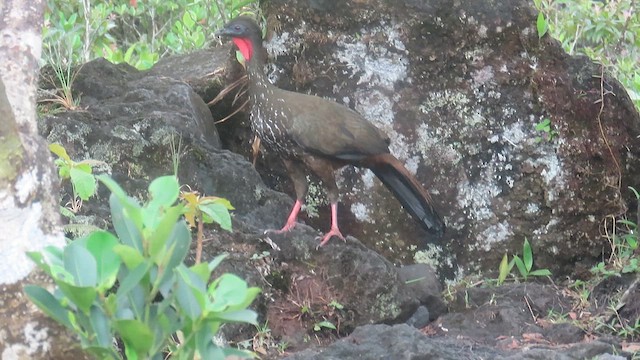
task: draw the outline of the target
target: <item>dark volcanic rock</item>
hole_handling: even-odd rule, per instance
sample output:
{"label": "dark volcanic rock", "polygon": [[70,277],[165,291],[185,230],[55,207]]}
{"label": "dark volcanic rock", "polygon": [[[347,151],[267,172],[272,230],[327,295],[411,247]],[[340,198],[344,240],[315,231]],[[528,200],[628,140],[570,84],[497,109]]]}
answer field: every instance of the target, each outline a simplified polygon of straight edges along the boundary
{"label": "dark volcanic rock", "polygon": [[573,360],[589,358],[600,356],[613,356],[612,352],[619,352],[610,344],[602,342],[595,342],[576,345],[565,349],[538,348],[534,347],[515,351],[503,351],[476,344],[463,340],[454,340],[447,338],[434,338],[428,337],[416,329],[404,324],[391,326],[385,325],[370,325],[357,328],[351,335],[334,343],[323,349],[309,349],[284,358],[288,360],[331,360],[354,359],[371,360],[388,359],[423,360],[430,359],[449,360],[470,359],[508,359]]}
{"label": "dark volcanic rock", "polygon": [[[341,4],[340,10],[324,17],[324,7],[307,1],[267,1],[263,9],[268,19],[268,49],[275,65],[268,67],[270,77],[279,87],[329,97],[354,109],[391,135],[391,149],[429,189],[449,228],[439,246],[426,249],[441,276],[449,277],[478,270],[494,270],[505,252],[518,253],[526,236],[531,241],[539,268],[549,268],[556,275],[585,272],[602,251],[601,222],[608,216],[625,212],[634,195],[624,189],[640,181],[640,117],[621,85],[605,72],[601,93],[600,67],[584,57],[569,57],[549,35],[539,40],[535,26],[537,12],[531,5],[513,0],[497,2],[406,1],[394,2],[362,1]],[[340,186],[343,190],[341,213],[343,232],[353,235],[395,263],[410,263],[428,239],[369,171],[348,169],[341,172]],[[267,153],[263,171],[270,185],[289,192],[286,175],[273,172],[281,170]],[[313,227],[324,228],[328,222],[328,207],[323,205],[323,198],[312,191],[308,201],[321,216],[308,220]],[[536,125],[549,118],[550,132],[536,130]]]}

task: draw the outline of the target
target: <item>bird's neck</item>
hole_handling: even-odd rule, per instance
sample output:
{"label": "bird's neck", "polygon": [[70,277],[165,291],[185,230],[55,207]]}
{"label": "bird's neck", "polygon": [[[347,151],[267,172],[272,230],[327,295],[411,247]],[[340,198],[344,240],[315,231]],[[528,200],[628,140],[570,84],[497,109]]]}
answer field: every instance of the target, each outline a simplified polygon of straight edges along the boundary
{"label": "bird's neck", "polygon": [[246,62],[246,67],[249,83],[249,93],[251,94],[254,101],[263,101],[267,100],[268,94],[272,94],[273,92],[267,90],[274,87],[269,81],[264,71],[264,69],[266,62],[266,53],[262,46],[257,46],[250,60]]}

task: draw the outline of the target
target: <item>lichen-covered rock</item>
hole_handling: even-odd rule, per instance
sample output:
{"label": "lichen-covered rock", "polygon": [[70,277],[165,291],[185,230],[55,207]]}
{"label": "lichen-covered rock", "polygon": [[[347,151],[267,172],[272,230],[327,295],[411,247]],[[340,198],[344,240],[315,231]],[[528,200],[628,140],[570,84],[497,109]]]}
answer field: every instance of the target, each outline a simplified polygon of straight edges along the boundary
{"label": "lichen-covered rock", "polygon": [[[449,228],[438,244],[420,230],[369,171],[347,168],[340,173],[342,231],[353,235],[395,263],[410,263],[416,260],[434,263],[441,275],[449,278],[470,272],[496,270],[504,253],[520,253],[525,237],[532,244],[537,266],[551,269],[555,275],[584,272],[605,247],[600,231],[607,216],[623,214],[634,195],[626,189],[638,183],[640,171],[640,117],[621,85],[607,74],[601,79],[601,68],[584,57],[569,57],[549,35],[539,40],[535,25],[536,11],[528,4],[517,1],[452,2],[441,0],[384,2],[376,1],[341,2],[273,0],[264,4],[268,31],[267,46],[273,65],[269,66],[269,77],[282,88],[328,97],[355,109],[391,136],[391,150],[428,187]],[[267,154],[261,171],[271,186],[290,191],[276,161]],[[320,217],[307,219],[312,226],[325,229],[329,221],[322,197],[312,191],[308,199],[312,213],[318,211]]]}

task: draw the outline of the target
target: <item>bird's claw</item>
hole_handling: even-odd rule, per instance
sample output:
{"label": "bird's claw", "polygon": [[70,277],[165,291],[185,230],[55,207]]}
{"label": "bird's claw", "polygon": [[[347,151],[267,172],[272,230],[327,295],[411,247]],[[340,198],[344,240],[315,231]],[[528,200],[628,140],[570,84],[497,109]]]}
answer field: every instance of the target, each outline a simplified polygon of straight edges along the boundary
{"label": "bird's claw", "polygon": [[294,222],[292,223],[287,223],[283,228],[278,230],[276,229],[269,229],[264,231],[264,234],[282,234],[291,231],[296,225],[296,223]]}
{"label": "bird's claw", "polygon": [[[322,239],[320,243],[316,248],[316,250],[325,245],[334,236],[336,236],[346,242],[346,238],[343,236],[338,228],[333,228],[321,238],[321,240]],[[320,238],[321,237],[317,237],[316,240],[320,239]]]}

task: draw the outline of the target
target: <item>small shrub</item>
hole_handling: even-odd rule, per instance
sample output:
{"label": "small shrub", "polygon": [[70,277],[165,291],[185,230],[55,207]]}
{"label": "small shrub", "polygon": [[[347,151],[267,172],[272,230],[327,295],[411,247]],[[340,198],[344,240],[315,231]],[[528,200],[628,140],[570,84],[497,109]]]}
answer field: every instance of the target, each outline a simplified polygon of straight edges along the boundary
{"label": "small shrub", "polygon": [[[168,356],[175,359],[193,359],[196,355],[203,359],[221,359],[231,355],[249,357],[251,353],[231,348],[220,348],[212,340],[222,324],[229,322],[244,322],[256,325],[257,314],[247,308],[259,293],[259,288],[248,287],[245,281],[235,275],[224,274],[207,285],[212,272],[226,256],[221,255],[209,262],[188,267],[183,263],[191,244],[189,229],[182,217],[184,206],[177,202],[179,195],[178,180],[173,176],[161,177],[150,183],[149,190],[150,201],[143,205],[128,195],[110,178],[100,174],[97,178],[111,190],[110,203],[115,235],[105,231],[97,231],[70,243],[65,248],[47,247],[41,252],[29,252],[29,257],[57,284],[53,293],[40,286],[29,285],[25,287],[26,294],[42,311],[75,333],[80,339],[83,349],[100,359],[162,359]],[[114,336],[124,343],[124,357],[114,345]],[[181,340],[177,345],[172,338],[174,333]]]}

